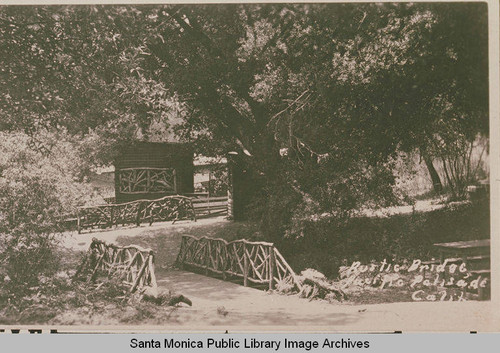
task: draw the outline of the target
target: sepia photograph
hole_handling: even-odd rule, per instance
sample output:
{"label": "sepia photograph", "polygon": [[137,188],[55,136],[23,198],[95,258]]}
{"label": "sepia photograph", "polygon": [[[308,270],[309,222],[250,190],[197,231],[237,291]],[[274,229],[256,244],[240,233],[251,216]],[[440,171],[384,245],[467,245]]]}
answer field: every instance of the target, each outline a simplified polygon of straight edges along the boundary
{"label": "sepia photograph", "polygon": [[63,332],[258,331],[392,332],[397,331],[500,331],[491,282],[493,266],[490,197],[490,168],[499,158],[491,153],[489,132],[498,137],[498,124],[491,125],[491,52],[488,2],[462,2],[300,3],[27,5],[0,5],[0,327],[49,328]]}

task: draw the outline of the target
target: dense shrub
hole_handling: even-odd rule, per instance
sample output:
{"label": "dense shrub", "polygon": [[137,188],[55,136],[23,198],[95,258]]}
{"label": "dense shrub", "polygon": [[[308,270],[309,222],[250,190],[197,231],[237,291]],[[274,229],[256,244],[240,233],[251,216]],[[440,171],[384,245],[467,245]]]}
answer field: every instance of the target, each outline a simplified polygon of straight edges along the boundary
{"label": "dense shrub", "polygon": [[485,201],[480,203],[471,203],[451,204],[441,209],[428,212],[396,215],[389,217],[355,217],[346,222],[341,223],[332,218],[327,218],[306,222],[304,226],[302,238],[286,239],[278,245],[288,261],[295,270],[299,271],[305,268],[312,267],[333,278],[337,275],[339,266],[349,264],[355,261],[368,262],[374,260],[398,261],[417,259],[428,259],[439,256],[432,244],[436,243],[490,238],[490,221],[489,204]]}
{"label": "dense shrub", "polygon": [[277,161],[275,166],[270,167],[266,174],[266,178],[253,178],[263,185],[260,189],[252,185],[251,200],[248,204],[247,211],[250,219],[260,222],[262,232],[270,241],[279,242],[284,238],[302,238],[308,224],[326,215],[340,224],[347,222],[357,211],[365,207],[375,208],[399,205],[407,203],[406,195],[395,188],[396,177],[392,171],[393,162],[369,164],[365,161],[359,161],[355,159],[346,160],[347,156],[343,155],[335,160],[331,159],[318,162],[316,158],[311,158],[306,165],[300,166],[288,156]]}
{"label": "dense shrub", "polygon": [[57,235],[62,229],[63,220],[79,205],[83,203],[91,195],[79,172],[82,161],[78,157],[79,150],[70,142],[64,139],[64,134],[46,134],[37,137],[44,141],[43,146],[34,144],[34,138],[21,133],[1,133],[0,140],[0,284],[11,289],[13,293],[23,293],[39,285],[42,278],[53,275],[58,270],[58,259],[54,251],[57,244]]}

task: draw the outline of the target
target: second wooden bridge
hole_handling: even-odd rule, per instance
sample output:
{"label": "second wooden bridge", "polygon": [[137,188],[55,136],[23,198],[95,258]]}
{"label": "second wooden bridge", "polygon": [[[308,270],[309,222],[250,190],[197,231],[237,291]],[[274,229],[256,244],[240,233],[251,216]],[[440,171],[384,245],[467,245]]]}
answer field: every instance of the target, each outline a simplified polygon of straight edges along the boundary
{"label": "second wooden bridge", "polygon": [[180,266],[190,266],[204,270],[206,274],[210,272],[222,275],[223,279],[232,276],[242,278],[244,286],[248,286],[250,282],[257,284],[267,284],[269,289],[273,289],[278,282],[284,282],[292,284],[301,290],[302,286],[295,273],[272,242],[252,242],[245,240],[239,240],[228,242],[224,240],[205,237],[198,238],[187,235],[183,235],[180,250],[176,262]]}

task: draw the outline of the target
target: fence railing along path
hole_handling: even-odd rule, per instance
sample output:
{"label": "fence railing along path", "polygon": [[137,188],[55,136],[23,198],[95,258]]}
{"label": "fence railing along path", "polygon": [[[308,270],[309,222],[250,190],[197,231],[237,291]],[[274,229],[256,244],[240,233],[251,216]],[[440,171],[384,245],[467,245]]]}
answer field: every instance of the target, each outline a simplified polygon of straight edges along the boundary
{"label": "fence railing along path", "polygon": [[138,288],[147,287],[156,288],[157,284],[154,269],[154,252],[150,249],[146,249],[133,245],[121,247],[112,244],[108,244],[103,241],[93,238],[88,251],[87,255],[79,267],[75,275],[76,278],[83,273],[87,273],[87,283],[96,280],[97,276],[105,274],[108,277],[114,277],[119,279],[130,286],[130,292],[135,292]]}
{"label": "fence railing along path", "polygon": [[163,221],[173,221],[174,223],[179,220],[190,219],[196,221],[196,215],[191,198],[179,195],[173,195],[154,200],[139,200],[118,204],[110,204],[94,206],[80,207],[77,212],[77,229],[79,233],[84,229],[97,227],[102,228],[110,227],[114,225],[119,225],[134,224],[139,225],[147,221],[150,225],[154,222]]}
{"label": "fence railing along path", "polygon": [[244,286],[248,286],[250,282],[257,284],[268,284],[269,289],[273,289],[278,281],[287,281],[296,285],[302,291],[302,286],[295,273],[272,242],[252,242],[244,240],[239,240],[228,242],[222,239],[204,237],[198,238],[184,234],[182,238],[180,249],[176,262],[180,266],[186,265],[205,270],[207,275],[210,272],[220,274],[225,279],[229,276],[234,276],[242,278]]}

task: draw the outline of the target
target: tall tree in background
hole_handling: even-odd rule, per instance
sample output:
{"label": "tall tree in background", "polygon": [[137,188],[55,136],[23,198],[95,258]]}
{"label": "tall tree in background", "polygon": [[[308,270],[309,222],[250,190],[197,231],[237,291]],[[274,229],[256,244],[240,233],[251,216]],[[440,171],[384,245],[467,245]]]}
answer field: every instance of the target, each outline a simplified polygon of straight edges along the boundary
{"label": "tall tree in background", "polygon": [[487,136],[487,43],[486,4],[301,4],[175,5],[159,6],[3,7],[0,14],[1,82],[6,89],[0,95],[0,113],[3,129],[11,129],[66,128],[76,136],[88,136],[90,131],[104,140],[151,139],[151,126],[174,124],[180,138],[195,143],[199,152],[222,155],[236,150],[263,187],[255,192],[257,213],[269,227],[276,226],[275,234],[283,234],[293,219],[329,212],[341,217],[368,203],[379,205],[395,202],[393,190],[393,162],[397,152],[418,150],[427,165],[438,192],[441,182],[433,164],[437,157],[449,165],[450,156],[457,156],[479,132]]}
{"label": "tall tree in background", "polygon": [[[186,122],[179,130],[187,136],[212,140],[219,150],[237,149],[268,183],[264,196],[272,204],[273,191],[288,187],[284,194],[295,193],[316,213],[324,211],[352,211],[370,200],[377,203],[391,201],[393,179],[391,161],[398,151],[419,150],[427,165],[437,191],[442,187],[432,159],[441,151],[433,146],[448,139],[448,146],[456,139],[471,139],[479,132],[487,131],[487,96],[486,9],[482,4],[445,5],[439,4],[321,5],[237,5],[221,7],[196,7],[178,6],[166,7],[157,15],[164,27],[158,38],[149,42],[150,57],[162,70],[159,78],[177,92],[188,112]],[[287,158],[279,158],[279,149],[286,149]],[[284,199],[280,192],[276,199]]]}

